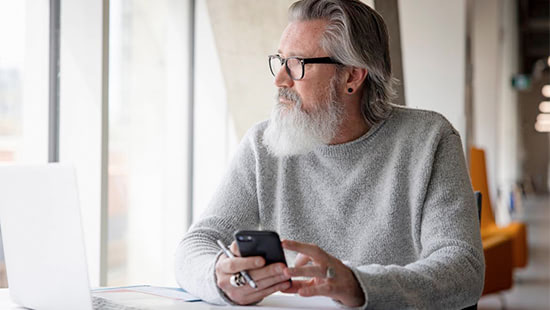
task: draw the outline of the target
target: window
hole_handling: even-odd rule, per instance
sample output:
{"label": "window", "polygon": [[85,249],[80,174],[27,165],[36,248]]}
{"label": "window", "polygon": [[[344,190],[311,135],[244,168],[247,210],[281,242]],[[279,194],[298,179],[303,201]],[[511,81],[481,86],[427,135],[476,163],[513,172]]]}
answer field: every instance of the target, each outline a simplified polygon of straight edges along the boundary
{"label": "window", "polygon": [[[11,162],[26,163],[47,162],[48,150],[48,79],[49,1],[41,0],[30,3],[23,1],[0,1],[0,37],[3,43],[0,56],[0,164]],[[6,273],[3,252],[0,239],[0,287],[7,287]]]}
{"label": "window", "polygon": [[109,108],[108,220],[108,266],[107,285],[121,285],[135,283],[146,283],[162,285],[175,284],[173,255],[177,245],[186,230],[188,142],[189,57],[189,2],[177,0],[147,1],[122,1],[110,1]]}
{"label": "window", "polygon": [[[191,26],[191,2],[178,0],[143,1],[121,0],[103,2],[85,1],[61,1],[59,118],[59,161],[75,165],[77,173],[91,285],[121,285],[143,283],[158,285],[175,285],[173,254],[187,227],[191,196],[195,207],[193,213],[196,219],[210,199],[239,140],[251,125],[268,117],[275,91],[265,57],[276,50],[280,32],[285,27],[288,1],[248,4],[245,11],[239,1],[195,1],[196,24]],[[0,162],[48,162],[48,140],[49,0],[29,1],[5,1],[0,3],[0,35],[7,44],[3,46],[0,61]],[[249,29],[249,21],[267,8],[275,13],[259,29]],[[100,227],[101,199],[107,191],[107,229]],[[107,41],[102,30],[108,23],[108,66],[102,67],[103,46]],[[195,49],[194,89],[191,85],[190,52]],[[0,286],[5,286],[5,274],[0,250]],[[106,279],[99,276],[100,261],[106,257]],[[101,96],[108,76],[108,109]],[[108,5],[109,21],[104,24],[102,4]],[[100,244],[100,233],[107,231],[107,244]],[[190,109],[191,89],[195,92],[194,110]],[[194,158],[193,175],[189,168],[191,151]],[[191,45],[190,32],[194,30],[195,46]],[[108,148],[107,163],[102,158],[104,150]],[[191,129],[191,110],[195,126]],[[105,166],[107,171],[106,188],[104,178]],[[188,183],[192,174],[193,187]],[[190,148],[191,134],[194,148]]]}

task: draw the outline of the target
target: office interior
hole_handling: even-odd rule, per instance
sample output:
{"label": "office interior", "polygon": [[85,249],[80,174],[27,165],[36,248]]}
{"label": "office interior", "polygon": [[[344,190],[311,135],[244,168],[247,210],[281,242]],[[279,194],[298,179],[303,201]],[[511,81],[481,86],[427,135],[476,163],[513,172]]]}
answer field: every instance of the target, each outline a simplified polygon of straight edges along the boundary
{"label": "office interior", "polygon": [[[174,277],[174,250],[191,223],[198,218],[214,192],[240,139],[251,125],[268,118],[276,95],[266,56],[277,51],[279,37],[286,24],[286,10],[293,0],[78,0],[44,0],[6,1],[0,3],[0,164],[62,162],[76,166],[91,286],[113,286],[137,284],[177,286]],[[550,176],[550,2],[546,0],[365,0],[385,18],[390,34],[393,71],[399,82],[397,104],[442,113],[461,134],[474,189],[483,193],[481,227],[487,267],[486,290],[479,303],[478,309],[548,309],[550,305]],[[9,287],[2,255],[0,250],[0,287]]]}

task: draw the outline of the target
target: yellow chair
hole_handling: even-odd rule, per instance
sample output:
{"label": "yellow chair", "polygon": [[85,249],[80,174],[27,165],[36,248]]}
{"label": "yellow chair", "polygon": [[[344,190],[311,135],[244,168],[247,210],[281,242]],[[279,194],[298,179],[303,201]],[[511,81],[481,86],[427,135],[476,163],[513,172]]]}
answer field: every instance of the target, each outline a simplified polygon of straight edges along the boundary
{"label": "yellow chair", "polygon": [[473,189],[482,193],[482,210],[480,226],[481,230],[481,236],[484,241],[496,236],[507,236],[512,239],[513,267],[526,267],[528,259],[527,236],[527,232],[525,224],[520,222],[513,222],[505,227],[500,227],[496,225],[493,213],[489,194],[486,170],[485,154],[484,150],[472,147],[470,151],[470,173]]}
{"label": "yellow chair", "polygon": [[513,273],[512,240],[509,236],[503,235],[495,235],[493,236],[487,237],[482,240],[486,265],[484,287],[482,295],[489,294],[509,289],[513,286]]}
{"label": "yellow chair", "polygon": [[[485,278],[484,287],[482,295],[484,295],[497,292],[511,288],[513,284],[513,263],[512,240],[509,236],[501,235],[497,235],[485,238],[482,242],[486,267],[485,272]],[[478,209],[478,215],[481,221],[482,201],[482,193],[476,190],[475,195],[476,204]],[[468,309],[478,309],[473,307]]]}

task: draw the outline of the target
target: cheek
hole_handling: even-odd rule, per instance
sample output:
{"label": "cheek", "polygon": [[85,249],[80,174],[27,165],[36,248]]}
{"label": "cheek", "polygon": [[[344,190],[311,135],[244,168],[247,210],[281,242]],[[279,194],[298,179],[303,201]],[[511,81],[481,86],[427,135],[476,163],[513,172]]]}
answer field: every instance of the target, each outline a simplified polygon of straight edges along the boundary
{"label": "cheek", "polygon": [[329,83],[323,84],[325,83],[309,81],[307,84],[300,85],[296,85],[295,89],[302,99],[302,109],[307,112],[311,112],[315,110],[316,106],[325,101],[330,87]]}
{"label": "cheek", "polygon": [[309,112],[313,111],[314,106],[316,100],[314,96],[314,92],[310,89],[308,88],[305,88],[301,89],[297,89],[297,91],[300,96],[302,100],[302,107],[301,107],[305,112]]}

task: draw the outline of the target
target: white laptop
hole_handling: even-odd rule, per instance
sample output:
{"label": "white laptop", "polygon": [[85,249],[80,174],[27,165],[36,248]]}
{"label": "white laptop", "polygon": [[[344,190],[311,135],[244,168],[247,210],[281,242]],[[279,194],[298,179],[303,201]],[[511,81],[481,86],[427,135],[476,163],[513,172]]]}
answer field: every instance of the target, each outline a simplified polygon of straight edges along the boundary
{"label": "white laptop", "polygon": [[30,166],[0,166],[0,220],[5,256],[10,294],[13,301],[26,308],[52,310],[74,309],[91,310],[96,308],[109,309],[137,309],[113,303],[101,298],[95,298],[92,304],[85,254],[78,196],[74,168],[58,164]]}

